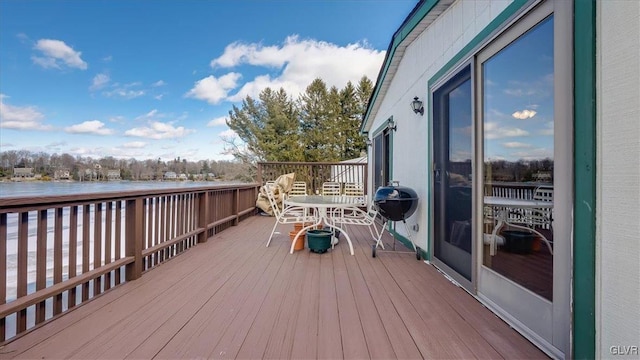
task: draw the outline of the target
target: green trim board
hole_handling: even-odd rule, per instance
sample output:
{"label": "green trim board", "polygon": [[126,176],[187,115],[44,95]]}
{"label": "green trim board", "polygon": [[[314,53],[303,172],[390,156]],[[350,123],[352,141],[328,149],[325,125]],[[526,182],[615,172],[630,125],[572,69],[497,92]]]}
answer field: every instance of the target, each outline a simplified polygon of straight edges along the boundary
{"label": "green trim board", "polygon": [[373,138],[374,138],[384,131],[388,126],[389,121],[394,121],[393,118],[393,116],[390,116],[387,120],[382,123],[377,129],[372,132],[371,133]]}
{"label": "green trim board", "polygon": [[596,328],[595,323],[595,296],[596,222],[595,218],[596,200],[596,29],[596,0],[574,0],[574,150],[574,214],[573,287],[573,325],[572,354],[575,359],[595,359]]}
{"label": "green trim board", "polygon": [[383,64],[377,78],[373,92],[369,100],[365,115],[360,127],[360,132],[368,122],[372,104],[376,102],[380,91],[380,88],[386,76],[392,60],[394,58],[396,49],[415,28],[420,23],[424,17],[428,15],[434,7],[440,0],[421,0],[421,1],[408,16],[398,30],[394,34],[387,50]]}
{"label": "green trim board", "polygon": [[517,13],[526,5],[532,1],[530,0],[515,0],[509,5],[480,32],[449,61],[437,72],[428,80],[428,87],[429,89],[447,73],[464,59],[471,56],[474,52],[473,50],[488,39],[490,35],[500,28],[505,22]]}

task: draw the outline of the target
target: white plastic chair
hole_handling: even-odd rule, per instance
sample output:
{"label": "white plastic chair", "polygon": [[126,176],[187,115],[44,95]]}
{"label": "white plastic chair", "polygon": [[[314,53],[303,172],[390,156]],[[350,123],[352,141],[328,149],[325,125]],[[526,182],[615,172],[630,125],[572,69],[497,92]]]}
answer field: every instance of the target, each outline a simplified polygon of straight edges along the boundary
{"label": "white plastic chair", "polygon": [[335,225],[344,225],[367,226],[373,240],[384,248],[380,240],[383,232],[383,229],[378,230],[375,221],[378,211],[373,205],[369,205],[366,210],[363,210],[358,207],[352,207],[341,210],[337,210],[332,213],[332,220]]}
{"label": "white plastic chair", "polygon": [[361,199],[361,202],[359,206],[365,207],[366,206],[366,202],[364,190],[364,184],[360,183],[345,183],[344,186],[344,195],[350,197]]}
{"label": "white plastic chair", "polygon": [[340,196],[341,194],[341,184],[338,182],[324,182],[322,186],[322,195],[327,196]]}
{"label": "white plastic chair", "polygon": [[[552,222],[553,208],[537,208],[532,210],[531,215],[530,213],[532,223],[530,224],[533,226],[539,226],[545,229],[551,229]],[[553,202],[553,187],[547,186],[541,186],[534,189],[533,199],[538,201]]]}
{"label": "white plastic chair", "polygon": [[289,196],[292,196],[307,195],[307,186],[306,182],[302,181],[294,181],[292,189],[288,192]]}
{"label": "white plastic chair", "polygon": [[317,219],[313,215],[308,215],[306,209],[302,207],[295,207],[283,205],[283,210],[280,209],[276,196],[281,196],[281,193],[276,194],[276,191],[281,190],[276,186],[265,186],[264,189],[266,193],[274,215],[276,220],[266,245],[268,248],[276,229],[279,224],[308,223],[316,223]]}

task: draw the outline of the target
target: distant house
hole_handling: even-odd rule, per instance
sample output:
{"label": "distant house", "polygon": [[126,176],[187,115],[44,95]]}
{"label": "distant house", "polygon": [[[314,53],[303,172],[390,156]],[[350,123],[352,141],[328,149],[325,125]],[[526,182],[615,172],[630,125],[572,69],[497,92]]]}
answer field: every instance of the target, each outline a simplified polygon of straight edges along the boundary
{"label": "distant house", "polygon": [[217,176],[213,173],[208,173],[207,176],[207,180],[214,180],[216,177]]}
{"label": "distant house", "polygon": [[552,180],[552,174],[549,172],[539,172],[533,175],[533,180],[539,182],[551,182]]}
{"label": "distant house", "polygon": [[71,179],[70,171],[65,169],[61,170],[56,170],[54,173],[54,179],[59,180],[67,180]]}
{"label": "distant house", "polygon": [[181,173],[178,178],[180,179],[178,180],[188,180],[188,176],[186,174],[182,173]]}
{"label": "distant house", "polygon": [[35,174],[34,173],[33,168],[14,168],[13,178],[17,178],[22,179],[27,179],[34,178]]}
{"label": "distant house", "polygon": [[163,177],[165,181],[166,180],[175,180],[177,179],[177,175],[176,173],[172,171],[167,171],[169,172],[165,172]]}
{"label": "distant house", "polygon": [[107,180],[110,181],[116,181],[121,180],[120,170],[118,169],[110,169],[112,170],[107,170]]}

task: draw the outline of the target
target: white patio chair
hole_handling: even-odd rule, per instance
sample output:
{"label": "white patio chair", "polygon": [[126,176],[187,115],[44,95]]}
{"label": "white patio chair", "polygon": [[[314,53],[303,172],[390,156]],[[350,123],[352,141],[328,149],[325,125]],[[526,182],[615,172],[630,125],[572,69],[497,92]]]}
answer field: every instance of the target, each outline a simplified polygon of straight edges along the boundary
{"label": "white patio chair", "polygon": [[[532,226],[538,226],[545,229],[551,229],[552,222],[553,208],[536,208],[531,211],[530,218]],[[541,186],[534,189],[533,200],[549,202],[553,202],[553,187],[547,186]]]}
{"label": "white patio chair", "polygon": [[324,182],[322,186],[322,195],[327,196],[338,196],[342,195],[341,192],[341,184],[338,182]]}
{"label": "white patio chair", "polygon": [[345,196],[358,198],[362,200],[361,205],[363,207],[367,206],[366,205],[365,195],[364,190],[364,184],[360,183],[345,183],[344,186],[344,194]]}
{"label": "white patio chair", "polygon": [[334,225],[347,226],[353,225],[358,226],[367,226],[373,240],[384,248],[381,241],[381,237],[384,229],[378,229],[375,223],[378,211],[371,203],[365,211],[358,207],[350,207],[343,210],[345,211],[337,210],[332,213],[332,220]]}
{"label": "white patio chair", "polygon": [[268,247],[271,241],[277,227],[280,224],[309,223],[316,223],[317,219],[313,215],[308,215],[306,209],[302,207],[298,207],[286,206],[282,200],[283,208],[281,209],[278,203],[277,196],[284,200],[283,194],[277,186],[265,186],[264,189],[272,209],[276,221],[274,225],[266,245]]}
{"label": "white patio chair", "polygon": [[292,196],[308,195],[307,190],[307,186],[306,182],[302,181],[295,181],[292,188],[287,195]]}

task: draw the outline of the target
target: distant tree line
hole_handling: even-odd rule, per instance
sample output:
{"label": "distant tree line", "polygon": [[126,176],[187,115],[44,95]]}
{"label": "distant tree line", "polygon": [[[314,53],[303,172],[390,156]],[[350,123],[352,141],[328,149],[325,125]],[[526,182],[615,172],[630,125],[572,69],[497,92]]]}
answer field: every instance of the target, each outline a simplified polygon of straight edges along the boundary
{"label": "distant tree line", "polygon": [[253,181],[252,177],[247,171],[247,166],[237,161],[220,161],[210,160],[190,161],[178,158],[170,161],[164,161],[157,159],[138,160],[134,159],[117,159],[110,156],[97,159],[87,157],[73,156],[69,154],[50,154],[42,152],[32,152],[25,150],[5,151],[0,153],[0,177],[11,177],[15,168],[33,168],[35,174],[54,179],[56,171],[63,170],[69,171],[74,180],[79,180],[85,170],[94,170],[98,164],[101,173],[97,173],[97,179],[106,179],[106,171],[111,170],[120,170],[120,177],[124,180],[162,180],[165,172],[172,171],[178,174],[186,174],[191,180],[196,175],[214,174],[217,179],[228,181]]}
{"label": "distant tree line", "polygon": [[[551,158],[544,158],[546,159],[509,161],[505,160],[495,160],[485,163],[485,173],[487,178],[495,181],[512,182],[520,182],[541,181],[552,182],[553,178],[554,163]],[[546,179],[540,177],[545,174],[549,175]]]}

